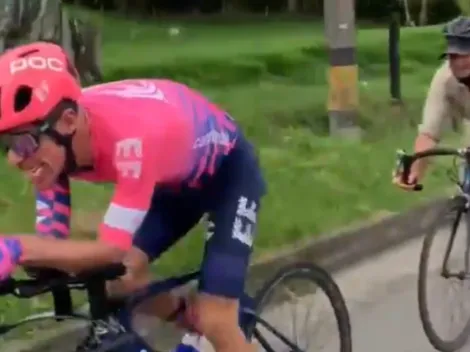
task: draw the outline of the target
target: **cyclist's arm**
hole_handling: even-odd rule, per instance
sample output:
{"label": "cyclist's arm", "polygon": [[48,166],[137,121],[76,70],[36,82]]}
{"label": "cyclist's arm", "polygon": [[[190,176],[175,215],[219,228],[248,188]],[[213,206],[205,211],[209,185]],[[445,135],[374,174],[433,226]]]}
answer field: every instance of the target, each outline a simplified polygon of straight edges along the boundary
{"label": "cyclist's arm", "polygon": [[136,167],[137,172],[128,172],[129,168],[124,168],[122,163],[116,162],[118,177],[114,196],[99,229],[99,241],[78,241],[70,240],[66,241],[53,238],[42,238],[38,236],[16,236],[20,241],[22,248],[21,265],[53,268],[73,273],[116,262],[122,261],[124,254],[131,247],[133,234],[140,226],[148,211],[153,193],[156,186],[179,177],[187,171],[191,155],[191,141],[189,130],[181,131],[186,128],[179,123],[177,119],[167,119],[171,126],[164,126],[156,129],[160,134],[155,135],[155,129],[151,130],[152,135],[142,138],[142,148],[140,168]]}
{"label": "cyclist's arm", "polygon": [[[446,88],[449,77],[451,77],[451,73],[447,63],[444,63],[436,72],[431,82],[423,109],[422,122],[419,126],[418,134],[415,140],[414,148],[415,152],[426,150],[435,147],[439,142],[445,122],[453,112],[451,104],[447,96]],[[428,159],[421,159],[413,164],[413,174],[423,176],[428,164]]]}
{"label": "cyclist's arm", "polygon": [[43,236],[53,236],[57,238],[64,239],[69,237],[70,233],[71,203],[70,186],[68,177],[65,176],[60,178],[58,182],[48,191],[36,191],[36,233]]}
{"label": "cyclist's arm", "polygon": [[115,192],[98,232],[98,241],[88,240],[79,241],[58,239],[50,237],[28,236],[18,236],[22,246],[22,254],[19,264],[31,267],[52,268],[74,273],[120,261],[122,260],[125,252],[131,247],[133,234],[141,224],[147,212],[155,183],[146,182],[138,179],[119,180],[116,186]]}
{"label": "cyclist's arm", "polygon": [[64,240],[53,237],[29,236],[17,236],[22,246],[22,254],[19,264],[30,267],[53,268],[74,273],[120,261],[123,259],[124,254],[131,246],[133,233],[140,225],[147,211],[153,191],[154,183],[150,188],[148,183],[136,184],[134,188],[125,183],[118,182],[112,201],[98,230],[99,241],[87,240],[80,241],[76,240]]}

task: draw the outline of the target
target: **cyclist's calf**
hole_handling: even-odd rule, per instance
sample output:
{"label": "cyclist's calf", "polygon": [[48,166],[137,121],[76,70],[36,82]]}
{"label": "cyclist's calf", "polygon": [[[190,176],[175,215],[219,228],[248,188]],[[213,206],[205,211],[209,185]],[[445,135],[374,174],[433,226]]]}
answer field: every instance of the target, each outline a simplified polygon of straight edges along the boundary
{"label": "cyclist's calf", "polygon": [[198,331],[209,340],[217,352],[247,352],[256,351],[255,346],[249,343],[246,339],[244,334],[240,328],[238,323],[239,305],[238,300],[200,293],[195,300],[190,310],[192,315],[192,319]]}
{"label": "cyclist's calf", "polygon": [[[188,304],[182,316],[176,317],[178,325],[197,331],[206,337],[212,344],[217,352],[237,352],[255,350],[247,341],[238,324],[239,304],[236,299],[231,299],[200,292],[194,299],[187,300]],[[151,274],[149,268],[149,261],[147,255],[139,249],[133,247],[124,260],[127,272],[123,277],[108,284],[108,291],[113,298],[127,295],[147,285],[151,280]],[[140,313],[157,316],[163,319],[174,318],[174,314],[181,308],[180,304],[181,300],[170,293],[165,293],[154,297],[138,308]]]}

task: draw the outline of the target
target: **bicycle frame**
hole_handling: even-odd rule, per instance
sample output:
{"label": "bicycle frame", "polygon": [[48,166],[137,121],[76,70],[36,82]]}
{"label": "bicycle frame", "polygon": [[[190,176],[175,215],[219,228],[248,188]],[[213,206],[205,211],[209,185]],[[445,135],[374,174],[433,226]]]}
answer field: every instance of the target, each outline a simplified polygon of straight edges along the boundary
{"label": "bicycle frame", "polygon": [[[245,293],[240,300],[240,311],[239,318],[240,326],[247,337],[255,337],[259,342],[266,352],[275,352],[267,341],[256,327],[256,323],[263,326],[281,341],[290,348],[292,352],[302,352],[300,348],[297,346],[265,320],[257,315],[256,308],[256,303],[253,298]],[[145,288],[135,293],[128,301],[125,310],[132,312],[136,307],[147,299],[154,296],[170,291],[175,288],[183,285],[198,278],[200,273],[199,270],[179,277],[170,278],[163,281],[154,282]],[[126,321],[124,326],[132,331],[130,321]]]}
{"label": "bicycle frame", "polygon": [[453,277],[462,280],[470,278],[470,261],[469,257],[470,253],[470,223],[467,223],[466,234],[465,261],[464,270],[454,273],[449,271],[448,264],[449,259],[455,240],[462,215],[466,215],[469,207],[470,197],[470,160],[466,159],[463,171],[463,182],[458,184],[458,194],[455,198],[457,203],[456,207],[457,211],[457,217],[452,225],[451,233],[444,256],[441,271],[441,276],[445,278],[451,278]]}
{"label": "bicycle frame", "polygon": [[[106,280],[111,280],[113,275],[109,274],[107,279],[102,273],[104,269],[97,274],[85,276],[81,279],[62,275],[50,280],[15,280],[9,285],[0,286],[0,295],[12,294],[20,298],[29,298],[46,293],[52,293],[54,300],[54,312],[49,312],[32,315],[17,323],[0,325],[0,335],[4,334],[17,327],[24,324],[46,319],[54,319],[58,321],[67,319],[78,320],[85,320],[90,322],[90,330],[85,342],[77,346],[77,351],[116,352],[142,351],[149,352],[156,352],[132,327],[131,319],[132,313],[140,303],[156,295],[170,291],[193,280],[197,280],[199,276],[199,270],[188,274],[152,283],[143,289],[136,292],[115,310],[110,309],[110,302],[107,297],[105,286]],[[294,352],[303,352],[297,346],[265,320],[258,316],[256,309],[256,303],[251,296],[244,294],[240,300],[240,326],[248,338],[254,336],[267,352],[275,352],[268,342],[256,327],[256,323],[262,325]],[[87,291],[90,308],[90,316],[74,313],[70,293],[73,289]]]}
{"label": "bicycle frame", "polygon": [[[398,159],[396,171],[402,170],[402,180],[406,183],[411,170],[412,164],[417,160],[426,157],[452,155],[464,159],[463,182],[457,181],[458,193],[454,198],[456,203],[457,217],[453,222],[451,236],[448,241],[441,268],[441,276],[445,278],[455,277],[462,280],[470,277],[470,265],[469,261],[470,247],[470,221],[467,222],[466,245],[465,253],[466,257],[465,262],[465,270],[455,273],[451,273],[448,268],[448,262],[453,246],[457,232],[457,228],[460,223],[461,217],[465,213],[466,217],[470,204],[470,148],[457,149],[451,148],[435,148],[419,152],[412,155],[408,155],[402,150],[397,151]],[[422,190],[422,185],[416,183],[414,190],[418,191]]]}
{"label": "bicycle frame", "polygon": [[443,260],[441,268],[441,276],[445,278],[457,278],[461,280],[470,278],[470,222],[467,222],[466,235],[465,260],[464,269],[458,272],[451,272],[448,267],[448,263],[453,247],[459,226],[462,216],[466,216],[470,205],[470,155],[465,154],[462,181],[457,183],[458,193],[454,198],[456,202],[455,208],[457,211],[457,216],[452,224],[451,235],[448,241]]}

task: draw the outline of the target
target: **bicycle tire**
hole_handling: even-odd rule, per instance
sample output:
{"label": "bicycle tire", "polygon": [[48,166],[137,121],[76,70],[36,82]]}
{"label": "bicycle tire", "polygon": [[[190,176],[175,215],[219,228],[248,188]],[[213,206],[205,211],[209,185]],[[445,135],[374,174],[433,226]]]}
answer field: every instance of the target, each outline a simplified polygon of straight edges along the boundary
{"label": "bicycle tire", "polygon": [[447,244],[456,235],[459,225],[462,219],[470,225],[468,216],[465,212],[465,205],[466,199],[459,196],[452,199],[436,218],[435,223],[431,226],[431,230],[426,234],[424,238],[420,256],[418,275],[418,303],[420,319],[426,336],[433,347],[440,352],[453,352],[463,347],[467,341],[470,333],[470,318],[460,334],[451,340],[446,340],[437,333],[431,320],[427,303],[427,293],[426,286],[428,281],[427,276],[430,252],[434,239],[441,227],[443,219],[450,222],[452,225]]}
{"label": "bicycle tire", "polygon": [[[259,314],[263,304],[278,285],[292,279],[305,279],[315,283],[326,295],[333,309],[340,338],[340,352],[352,352],[352,342],[350,316],[344,298],[337,284],[328,272],[314,263],[299,262],[282,268],[269,280],[260,288],[255,296],[257,314]],[[251,336],[253,331],[249,331]]]}

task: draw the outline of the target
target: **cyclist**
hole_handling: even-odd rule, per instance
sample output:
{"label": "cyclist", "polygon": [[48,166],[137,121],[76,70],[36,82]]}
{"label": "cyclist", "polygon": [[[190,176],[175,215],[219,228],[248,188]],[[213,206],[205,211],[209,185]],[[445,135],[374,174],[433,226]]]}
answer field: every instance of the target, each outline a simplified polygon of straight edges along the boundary
{"label": "cyclist", "polygon": [[[156,259],[198,223],[203,215],[208,214],[208,227],[198,295],[187,309],[185,317],[188,324],[206,337],[218,352],[244,352],[254,348],[246,340],[238,324],[238,298],[242,292],[252,247],[260,200],[265,193],[265,185],[255,153],[235,122],[226,113],[187,86],[167,80],[127,80],[104,84],[81,90],[76,71],[61,48],[51,43],[33,43],[12,49],[0,57],[0,140],[8,150],[8,161],[23,172],[39,192],[37,200],[37,229],[43,236],[19,235],[3,236],[0,241],[0,276],[6,278],[17,265],[54,268],[73,273],[123,260],[129,271],[121,282],[125,290],[132,290],[148,283],[148,263]],[[70,209],[68,177],[91,182],[110,182],[115,184],[114,195],[98,231],[99,241],[68,241]],[[166,295],[159,298],[162,303],[157,310],[169,320],[180,307],[178,300]]]}
{"label": "cyclist", "polygon": [[[422,119],[415,142],[414,148],[416,152],[421,151],[435,147],[438,143],[445,125],[451,119],[461,119],[467,135],[470,131],[470,17],[461,16],[446,24],[443,31],[447,42],[447,48],[442,57],[447,59],[436,72],[429,88],[424,106]],[[420,159],[413,164],[408,183],[404,182],[399,175],[394,175],[393,182],[401,188],[408,190],[412,190],[415,184],[424,177],[428,162],[426,159]]]}

